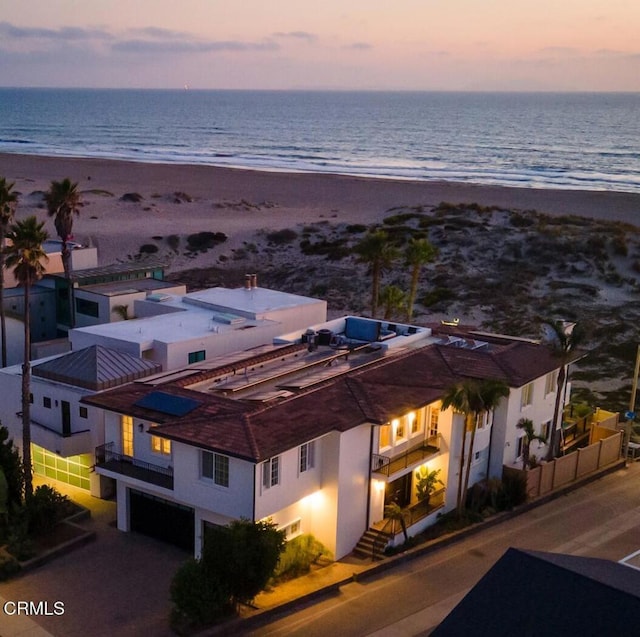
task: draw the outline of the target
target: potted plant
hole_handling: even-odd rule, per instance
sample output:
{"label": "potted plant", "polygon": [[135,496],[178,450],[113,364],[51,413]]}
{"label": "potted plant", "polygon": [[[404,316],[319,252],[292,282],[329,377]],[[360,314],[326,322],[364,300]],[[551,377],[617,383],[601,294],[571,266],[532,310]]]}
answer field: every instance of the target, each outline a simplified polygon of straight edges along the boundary
{"label": "potted plant", "polygon": [[428,467],[422,466],[415,472],[416,480],[416,494],[418,501],[428,504],[431,496],[436,490],[439,485],[444,486],[444,483],[439,479],[440,469],[429,471]]}

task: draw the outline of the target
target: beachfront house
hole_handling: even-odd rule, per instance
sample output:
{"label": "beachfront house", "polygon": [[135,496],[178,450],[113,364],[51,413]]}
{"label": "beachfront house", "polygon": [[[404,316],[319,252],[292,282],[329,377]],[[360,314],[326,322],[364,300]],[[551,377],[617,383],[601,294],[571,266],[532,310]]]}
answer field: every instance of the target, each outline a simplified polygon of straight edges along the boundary
{"label": "beachfront house", "polygon": [[[109,486],[92,470],[95,464],[94,449],[104,442],[104,419],[102,411],[81,404],[81,399],[88,395],[159,372],[160,365],[99,346],[92,346],[79,351],[33,361],[31,384],[31,430],[33,470],[35,475],[59,481],[89,491],[96,497],[106,497],[112,494],[103,488]],[[19,446],[22,438],[21,400],[22,364],[0,369],[0,421],[9,431],[10,435]]]}
{"label": "beachfront house", "polygon": [[[103,412],[79,403],[81,399],[97,392],[131,382],[155,373],[192,363],[192,372],[210,364],[211,359],[236,350],[241,351],[271,343],[275,335],[295,328],[299,330],[326,318],[326,302],[251,286],[237,290],[221,288],[185,294],[183,285],[170,284],[158,291],[157,284],[163,283],[147,276],[133,276],[128,282],[120,280],[121,270],[107,268],[92,272],[91,280],[100,277],[101,283],[87,283],[81,289],[94,297],[99,308],[109,308],[112,298],[130,294],[133,309],[140,318],[71,331],[69,338],[73,351],[32,360],[31,411],[34,469],[36,475],[59,480],[90,491],[94,496],[108,496],[111,484],[94,473],[95,449],[105,442]],[[21,439],[21,364],[0,369],[0,420],[19,446]],[[109,276],[115,277],[112,283],[102,280]],[[64,342],[61,349],[68,350],[69,343]]]}
{"label": "beachfront house", "polygon": [[[546,348],[530,341],[467,333],[452,334],[430,329],[348,316],[282,337],[272,346],[220,357],[205,368],[193,366],[158,374],[125,386],[83,398],[81,403],[104,412],[105,444],[96,451],[96,473],[116,483],[119,529],[145,532],[200,553],[205,528],[241,518],[272,521],[290,537],[311,532],[339,558],[352,551],[371,528],[391,534],[390,542],[400,540],[400,533],[385,517],[386,506],[393,503],[412,512],[410,532],[415,533],[434,522],[438,513],[455,508],[464,417],[441,407],[441,398],[452,384],[465,378],[498,378],[510,385],[510,395],[480,423],[473,450],[471,484],[487,476],[501,476],[502,465],[516,460],[522,433],[514,425],[521,416],[533,417],[539,431],[553,416],[553,396],[545,392],[548,375],[557,372],[557,362]],[[416,484],[424,472],[437,471],[442,484],[430,502],[418,501]]]}
{"label": "beachfront house", "polygon": [[221,355],[270,343],[282,333],[300,329],[326,320],[327,305],[326,301],[259,287],[254,278],[243,287],[232,289],[219,287],[183,294],[175,294],[168,291],[150,293],[132,303],[131,312],[138,320],[121,321],[90,326],[71,330],[68,340],[74,350],[97,344],[159,363],[164,371],[204,361]]}

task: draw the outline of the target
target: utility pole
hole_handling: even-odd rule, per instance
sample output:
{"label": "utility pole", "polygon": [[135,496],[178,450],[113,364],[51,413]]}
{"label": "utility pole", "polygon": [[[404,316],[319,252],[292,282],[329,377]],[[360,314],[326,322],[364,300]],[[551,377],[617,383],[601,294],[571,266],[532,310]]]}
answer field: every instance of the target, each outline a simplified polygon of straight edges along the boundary
{"label": "utility pole", "polygon": [[638,384],[638,378],[640,371],[640,343],[637,348],[636,360],[631,393],[628,412],[625,414],[626,418],[624,446],[624,452],[625,462],[628,457],[628,453],[632,423],[635,418],[635,410],[636,396]]}

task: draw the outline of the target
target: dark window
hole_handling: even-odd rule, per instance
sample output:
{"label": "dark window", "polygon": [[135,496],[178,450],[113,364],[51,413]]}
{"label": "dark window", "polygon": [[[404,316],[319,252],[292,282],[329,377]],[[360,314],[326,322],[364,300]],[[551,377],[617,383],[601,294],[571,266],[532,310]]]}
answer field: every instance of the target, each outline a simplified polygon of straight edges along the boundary
{"label": "dark window", "polygon": [[51,398],[48,397],[44,397],[43,400],[43,406],[46,408],[51,408]]}
{"label": "dark window", "polygon": [[76,298],[76,309],[77,313],[93,317],[99,317],[99,306],[97,302],[86,300],[88,299]]}
{"label": "dark window", "polygon": [[201,477],[211,480],[217,485],[225,487],[229,487],[229,457],[202,450],[201,453]]}
{"label": "dark window", "polygon": [[278,485],[280,481],[279,472],[279,457],[274,457],[262,463],[262,480],[264,488],[269,488]]}
{"label": "dark window", "polygon": [[191,352],[188,355],[188,363],[191,364],[205,360],[205,350],[199,350],[201,351]]}
{"label": "dark window", "polygon": [[80,406],[79,409],[79,416],[84,419],[87,419],[88,417],[88,410],[86,407]]}

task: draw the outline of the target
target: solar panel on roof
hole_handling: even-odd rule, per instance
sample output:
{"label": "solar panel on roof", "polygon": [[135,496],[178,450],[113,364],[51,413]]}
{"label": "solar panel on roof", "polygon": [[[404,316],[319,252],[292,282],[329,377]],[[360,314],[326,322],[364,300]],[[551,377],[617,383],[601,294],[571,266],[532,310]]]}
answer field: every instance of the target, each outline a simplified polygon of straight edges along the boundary
{"label": "solar panel on roof", "polygon": [[159,391],[154,391],[144,396],[134,404],[136,406],[157,411],[168,415],[177,416],[184,416],[199,406],[203,402],[193,399],[174,395]]}

